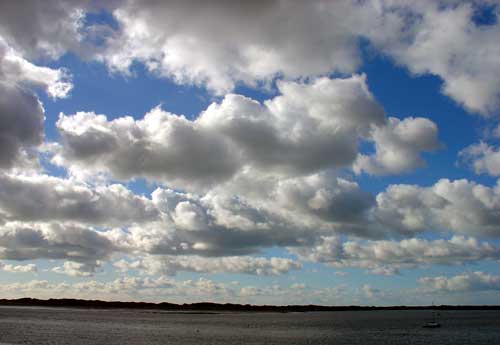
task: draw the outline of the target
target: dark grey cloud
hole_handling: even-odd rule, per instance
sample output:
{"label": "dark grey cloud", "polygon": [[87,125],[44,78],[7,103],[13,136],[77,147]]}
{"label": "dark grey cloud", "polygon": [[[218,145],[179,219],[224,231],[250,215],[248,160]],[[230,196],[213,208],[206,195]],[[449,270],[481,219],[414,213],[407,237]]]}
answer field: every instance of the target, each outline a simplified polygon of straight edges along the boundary
{"label": "dark grey cloud", "polygon": [[54,259],[61,259],[79,262],[85,262],[94,263],[98,260],[109,259],[112,254],[117,251],[117,247],[106,237],[95,231],[80,226],[59,224],[43,224],[39,225],[35,224],[11,222],[0,226],[0,258],[11,260]]}
{"label": "dark grey cloud", "polygon": [[6,219],[17,221],[33,221],[38,222],[69,221],[95,225],[114,226],[125,225],[136,222],[146,222],[153,221],[159,215],[157,210],[149,199],[134,194],[122,185],[99,186],[91,188],[90,186],[72,181],[45,175],[35,175],[27,176],[0,174],[0,209]]}
{"label": "dark grey cloud", "polygon": [[41,144],[43,140],[44,116],[44,111],[37,97],[30,91],[14,85],[0,81],[0,169],[7,169],[13,167],[16,162],[22,155],[25,151],[36,147]]}
{"label": "dark grey cloud", "polygon": [[237,157],[225,141],[216,134],[199,127],[193,122],[182,117],[167,113],[156,107],[141,120],[137,121],[128,117],[108,121],[105,116],[92,113],[78,113],[73,116],[62,116],[57,123],[61,136],[61,151],[54,161],[57,164],[67,164],[70,169],[73,162],[74,170],[80,174],[100,172],[108,172],[120,179],[129,179],[140,176],[156,180],[168,180],[174,184],[179,183],[210,184],[230,176],[237,168]]}
{"label": "dark grey cloud", "polygon": [[232,186],[217,188],[203,195],[196,195],[160,188],[153,192],[152,199],[162,214],[162,221],[128,228],[128,234],[123,234],[119,242],[127,243],[130,250],[140,250],[152,254],[177,255],[222,256],[247,255],[261,252],[264,248],[275,247],[291,247],[313,245],[319,237],[334,233],[342,233],[365,237],[381,236],[383,231],[370,223],[370,213],[374,206],[374,198],[359,189],[357,184],[333,177],[321,176],[314,176],[306,178],[293,178],[279,182],[267,183],[265,194],[249,196],[244,193],[232,196]]}
{"label": "dark grey cloud", "polygon": [[[69,51],[84,57],[89,57],[99,49],[91,40],[95,31],[99,29],[98,25],[87,26],[85,19],[86,14],[115,8],[121,1],[117,0],[96,1],[92,0],[47,0],[42,2],[25,0],[17,1],[1,1],[0,6],[0,35],[14,48],[30,59],[40,57],[57,59],[62,55]],[[110,27],[105,30],[101,30],[101,34],[108,34]]]}

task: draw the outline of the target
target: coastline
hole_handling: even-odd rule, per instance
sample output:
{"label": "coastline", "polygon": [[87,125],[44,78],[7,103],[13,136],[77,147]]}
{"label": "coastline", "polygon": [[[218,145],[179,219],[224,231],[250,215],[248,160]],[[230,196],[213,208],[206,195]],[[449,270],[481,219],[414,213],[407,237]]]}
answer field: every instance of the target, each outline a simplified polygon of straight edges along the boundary
{"label": "coastline", "polygon": [[164,302],[157,303],[147,302],[132,302],[112,301],[73,299],[50,299],[21,298],[17,299],[0,299],[0,306],[52,307],[56,308],[61,307],[100,309],[125,309],[148,310],[176,311],[183,312],[222,312],[226,311],[231,312],[276,312],[280,313],[297,312],[346,311],[420,310],[500,310],[500,305],[444,305],[412,306],[399,305],[395,306],[363,306],[359,305],[339,306],[311,305],[259,305],[203,302],[184,304],[179,304]]}

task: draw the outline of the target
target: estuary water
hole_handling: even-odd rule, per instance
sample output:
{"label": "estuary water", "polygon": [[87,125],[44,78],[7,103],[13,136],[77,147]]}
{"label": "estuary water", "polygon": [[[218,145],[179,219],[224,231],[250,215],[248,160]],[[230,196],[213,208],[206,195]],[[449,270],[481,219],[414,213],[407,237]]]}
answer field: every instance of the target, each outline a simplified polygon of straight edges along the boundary
{"label": "estuary water", "polygon": [[441,329],[426,329],[421,326],[431,315],[431,311],[375,311],[284,313],[191,313],[140,310],[78,309],[22,307],[0,307],[0,344],[49,344],[53,345],[68,344],[74,345],[89,344],[117,345],[132,344],[150,345],[157,344],[209,345],[214,344],[258,344],[292,345],[303,344],[317,345],[326,344],[406,344],[415,345],[500,344],[500,311],[440,311]]}

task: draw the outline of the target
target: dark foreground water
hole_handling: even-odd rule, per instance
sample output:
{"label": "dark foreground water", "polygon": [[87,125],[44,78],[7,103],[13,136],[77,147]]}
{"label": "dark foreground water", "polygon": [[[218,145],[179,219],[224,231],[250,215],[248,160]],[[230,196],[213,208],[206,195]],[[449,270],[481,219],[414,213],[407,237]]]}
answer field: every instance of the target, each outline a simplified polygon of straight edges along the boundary
{"label": "dark foreground water", "polygon": [[312,344],[316,345],[327,344],[438,344],[443,345],[450,344],[500,344],[500,311],[442,311],[440,318],[442,329],[425,329],[421,327],[424,321],[432,314],[428,311],[381,311],[290,313],[286,314],[272,313],[231,313],[211,314],[173,313],[153,311],[63,309],[15,307],[0,307],[0,344],[49,344],[53,345],[66,344],[76,345],[85,344],[104,344],[108,345],[121,344],[195,344],[199,345],[220,344]]}

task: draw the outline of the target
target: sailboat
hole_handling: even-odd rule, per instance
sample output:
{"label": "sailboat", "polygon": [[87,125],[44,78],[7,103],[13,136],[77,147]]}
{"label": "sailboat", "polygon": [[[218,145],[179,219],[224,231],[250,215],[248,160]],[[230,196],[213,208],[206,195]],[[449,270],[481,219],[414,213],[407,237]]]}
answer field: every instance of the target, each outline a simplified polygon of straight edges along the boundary
{"label": "sailboat", "polygon": [[426,322],[422,327],[427,328],[440,328],[441,326],[441,324],[437,321],[437,317],[436,312],[434,308],[434,302],[432,305],[433,309],[432,318],[431,320]]}
{"label": "sailboat", "polygon": [[441,326],[441,324],[436,321],[429,321],[427,322],[421,327],[426,328],[440,328]]}

